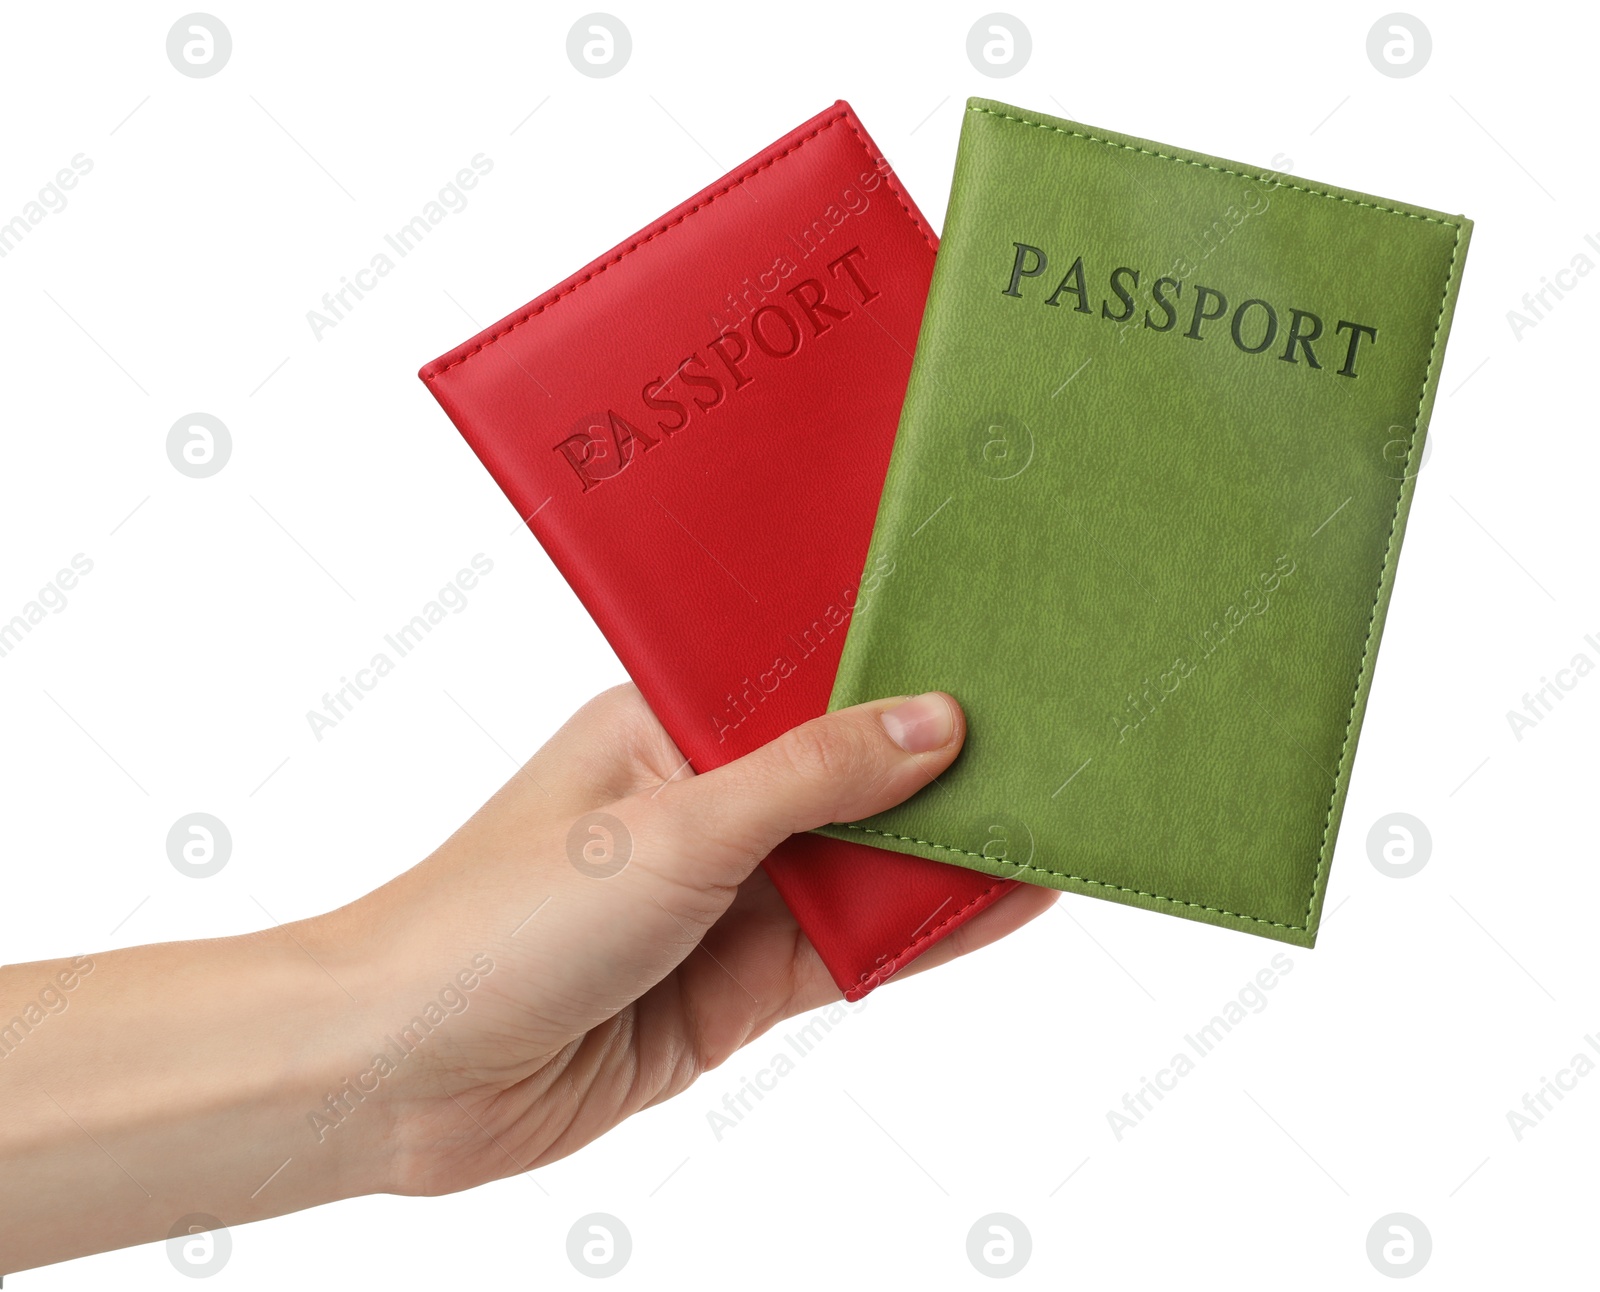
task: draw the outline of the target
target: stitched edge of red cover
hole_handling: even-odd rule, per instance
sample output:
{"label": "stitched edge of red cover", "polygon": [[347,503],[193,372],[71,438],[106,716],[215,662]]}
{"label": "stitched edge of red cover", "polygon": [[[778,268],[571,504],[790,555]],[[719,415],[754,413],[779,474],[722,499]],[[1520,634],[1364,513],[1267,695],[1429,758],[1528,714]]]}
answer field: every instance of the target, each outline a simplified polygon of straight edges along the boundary
{"label": "stitched edge of red cover", "polygon": [[983,890],[961,907],[927,931],[918,933],[880,969],[876,969],[852,986],[847,986],[835,980],[844,992],[845,1002],[856,1002],[887,981],[941,938],[947,930],[953,932],[956,925],[963,924],[987,908],[1017,885],[1016,881],[999,880],[994,884]]}
{"label": "stitched edge of red cover", "polygon": [[[689,216],[736,189],[740,184],[799,149],[810,140],[840,122],[847,122],[874,167],[881,159],[847,101],[841,100],[748,160],[737,172],[685,201],[653,225],[649,226],[518,310],[421,368],[417,376],[431,387],[432,379],[463,363],[541,313],[642,246],[685,222]],[[896,195],[903,211],[931,248],[937,252],[937,239],[910,197],[898,183],[892,170],[885,172],[885,182]]]}

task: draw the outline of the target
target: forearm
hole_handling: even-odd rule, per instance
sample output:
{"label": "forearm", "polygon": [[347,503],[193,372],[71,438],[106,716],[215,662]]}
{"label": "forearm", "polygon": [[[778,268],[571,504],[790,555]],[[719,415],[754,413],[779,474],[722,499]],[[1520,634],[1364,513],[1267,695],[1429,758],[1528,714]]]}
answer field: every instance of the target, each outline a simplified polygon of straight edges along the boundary
{"label": "forearm", "polygon": [[387,1110],[375,1102],[320,1139],[307,1117],[339,1086],[361,1041],[363,970],[307,924],[244,937],[146,947],[0,969],[0,1216],[0,1274],[167,1236],[180,1218],[201,1212],[229,1226],[383,1188]]}

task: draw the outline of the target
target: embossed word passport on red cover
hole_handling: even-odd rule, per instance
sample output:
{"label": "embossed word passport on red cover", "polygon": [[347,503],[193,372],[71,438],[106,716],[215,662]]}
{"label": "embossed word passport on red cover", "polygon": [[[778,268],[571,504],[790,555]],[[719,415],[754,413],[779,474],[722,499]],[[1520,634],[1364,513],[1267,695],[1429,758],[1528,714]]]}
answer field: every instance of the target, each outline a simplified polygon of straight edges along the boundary
{"label": "embossed word passport on red cover", "polygon": [[[883,573],[862,573],[930,279],[937,240],[848,105],[841,101],[540,297],[422,369],[419,374],[573,587],[686,757],[701,772],[740,756],[826,709],[849,619]],[[766,870],[847,997],[855,1000],[1008,891],[1011,881],[852,842],[802,834],[767,858]]]}

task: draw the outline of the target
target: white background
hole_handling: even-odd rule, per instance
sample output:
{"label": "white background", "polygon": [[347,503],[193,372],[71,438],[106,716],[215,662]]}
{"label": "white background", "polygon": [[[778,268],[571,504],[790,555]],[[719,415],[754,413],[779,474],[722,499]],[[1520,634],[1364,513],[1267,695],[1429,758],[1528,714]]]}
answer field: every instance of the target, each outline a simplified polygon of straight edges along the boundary
{"label": "white background", "polygon": [[[0,665],[5,962],[245,930],[319,912],[355,897],[432,850],[587,696],[624,676],[596,629],[415,376],[415,369],[586,262],[839,96],[851,101],[935,226],[941,225],[964,97],[971,93],[1475,218],[1477,226],[1329,890],[1324,934],[1254,1014],[1121,1143],[1105,1117],[1281,949],[1252,937],[1075,896],[1001,947],[874,995],[719,1143],[706,1114],[779,1048],[777,1036],[568,1161],[447,1200],[371,1198],[238,1229],[217,1287],[589,1286],[565,1256],[567,1228],[588,1211],[621,1217],[635,1246],[618,1286],[982,1286],[964,1247],[978,1216],[1007,1211],[1031,1230],[1034,1251],[1016,1286],[1342,1288],[1384,1285],[1365,1254],[1368,1228],[1390,1211],[1419,1216],[1435,1245],[1418,1285],[1499,1288],[1592,1277],[1598,1073],[1517,1142],[1505,1115],[1600,1030],[1593,957],[1596,674],[1518,742],[1504,715],[1581,650],[1596,661],[1593,352],[1600,277],[1588,279],[1518,341],[1505,314],[1600,235],[1600,188],[1584,134],[1599,25],[1576,8],[1422,9],[1434,54],[1418,76],[1382,77],[1365,55],[1379,6],[1021,5],[1034,54],[1009,80],[979,76],[965,52],[980,6],[632,5],[615,10],[633,34],[632,62],[609,80],[579,76],[565,55],[578,7],[225,5],[232,61],[208,80],[179,76],[164,51],[179,6],[7,6],[0,38],[0,221],[12,217],[79,152],[94,168],[0,265],[3,443],[0,477],[0,619],[10,618],[77,552],[94,570]],[[319,744],[304,715],[479,551],[495,562],[469,602]],[[319,341],[305,316],[479,152],[494,169],[422,247]],[[188,1286],[160,1243],[14,1277],[12,1287]],[[167,827],[193,810],[225,820],[236,848],[227,869],[203,882],[178,875],[164,853]],[[233,457],[212,479],[186,479],[166,459],[168,427],[198,409],[231,428]],[[1367,828],[1397,810],[1428,824],[1434,855],[1415,878],[1384,877],[1367,858]]]}

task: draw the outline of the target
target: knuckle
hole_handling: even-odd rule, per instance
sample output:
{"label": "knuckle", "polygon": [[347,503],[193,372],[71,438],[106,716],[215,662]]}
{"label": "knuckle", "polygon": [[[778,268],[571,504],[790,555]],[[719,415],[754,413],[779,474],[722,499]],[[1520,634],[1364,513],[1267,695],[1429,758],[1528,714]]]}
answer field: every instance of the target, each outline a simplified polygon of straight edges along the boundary
{"label": "knuckle", "polygon": [[849,775],[858,761],[851,741],[837,729],[837,724],[813,721],[793,729],[785,735],[779,744],[786,768],[803,780],[810,782],[832,782]]}

